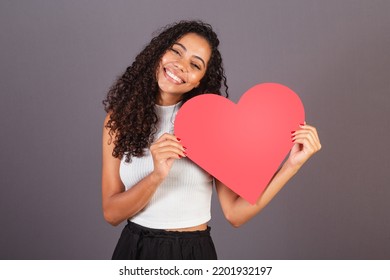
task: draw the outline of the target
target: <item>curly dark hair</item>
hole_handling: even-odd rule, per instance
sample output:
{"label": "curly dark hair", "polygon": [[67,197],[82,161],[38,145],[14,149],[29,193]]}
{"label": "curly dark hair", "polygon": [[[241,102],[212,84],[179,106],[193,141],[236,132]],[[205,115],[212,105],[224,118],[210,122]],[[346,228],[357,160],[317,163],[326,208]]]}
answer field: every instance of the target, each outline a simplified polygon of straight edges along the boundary
{"label": "curly dark hair", "polygon": [[220,41],[210,25],[200,21],[181,21],[164,27],[138,55],[132,65],[126,69],[122,76],[119,77],[108,92],[107,96],[103,101],[105,111],[110,114],[110,118],[105,127],[109,130],[112,142],[112,136],[115,135],[114,143],[114,147],[112,155],[117,158],[122,158],[125,154],[127,163],[131,161],[131,156],[140,157],[144,155],[144,150],[154,141],[154,137],[157,130],[156,126],[158,119],[155,109],[156,102],[159,91],[156,75],[156,71],[162,56],[175,42],[188,33],[196,33],[207,40],[211,48],[211,56],[208,63],[205,75],[200,82],[199,86],[184,94],[182,100],[182,105],[191,98],[204,93],[213,93],[221,95],[221,87],[223,82],[226,97],[228,97],[228,87],[226,83],[226,78],[223,67],[222,58],[218,48]]}

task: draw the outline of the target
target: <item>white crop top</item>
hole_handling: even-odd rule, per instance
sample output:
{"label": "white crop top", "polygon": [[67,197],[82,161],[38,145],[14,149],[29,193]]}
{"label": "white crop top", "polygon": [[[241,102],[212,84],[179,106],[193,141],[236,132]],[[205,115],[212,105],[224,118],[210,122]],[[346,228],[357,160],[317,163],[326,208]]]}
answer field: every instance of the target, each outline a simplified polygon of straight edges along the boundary
{"label": "white crop top", "polygon": [[[130,219],[133,222],[143,226],[158,229],[169,229],[190,227],[199,225],[209,221],[211,217],[210,211],[212,191],[212,176],[187,158],[182,158],[174,161],[173,165],[168,175],[162,183],[158,187],[147,206]],[[149,149],[146,149],[145,156],[141,157],[132,157],[132,163],[125,163],[125,157],[122,158],[120,166],[120,177],[127,190],[137,183],[153,171],[153,160]],[[163,106],[156,105],[156,110],[159,120],[157,126],[158,130],[155,137],[157,140],[163,133],[172,133],[173,123],[178,106],[179,105]]]}

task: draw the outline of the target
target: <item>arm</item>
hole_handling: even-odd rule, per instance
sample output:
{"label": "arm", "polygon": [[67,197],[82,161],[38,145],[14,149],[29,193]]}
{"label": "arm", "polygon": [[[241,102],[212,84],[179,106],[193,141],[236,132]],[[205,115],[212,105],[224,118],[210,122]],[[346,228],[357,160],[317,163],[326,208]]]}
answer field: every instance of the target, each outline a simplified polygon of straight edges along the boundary
{"label": "arm", "polygon": [[216,188],[223,212],[226,218],[234,227],[238,227],[248,221],[263,209],[276,195],[284,186],[298,171],[307,160],[315,153],[321,149],[321,146],[316,129],[314,127],[307,125],[303,125],[300,130],[296,131],[292,136],[295,144],[290,153],[289,157],[283,165],[277,172],[272,179],[263,193],[259,198],[254,205],[251,204],[237,195],[218,180],[216,180]]}
{"label": "arm", "polygon": [[[109,130],[106,125],[110,118],[108,114],[104,122],[103,135],[103,154],[102,177],[102,202],[104,217],[106,221],[115,226],[119,224],[123,221],[133,216],[145,207],[159,186],[163,181],[167,175],[175,159],[185,156],[182,147],[173,135],[164,134],[150,147],[154,162],[154,169],[151,173],[129,189],[125,191],[125,188],[119,176],[120,159],[112,157],[112,153],[114,146],[113,142],[109,134]],[[111,137],[115,140],[115,134]]]}

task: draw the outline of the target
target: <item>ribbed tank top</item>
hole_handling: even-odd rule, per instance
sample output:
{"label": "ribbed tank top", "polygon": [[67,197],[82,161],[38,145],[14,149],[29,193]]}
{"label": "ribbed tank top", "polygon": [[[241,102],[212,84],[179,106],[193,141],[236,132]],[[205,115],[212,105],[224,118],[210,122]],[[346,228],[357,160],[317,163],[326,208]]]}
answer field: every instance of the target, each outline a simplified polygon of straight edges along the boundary
{"label": "ribbed tank top", "polygon": [[[143,226],[158,229],[169,229],[190,227],[199,225],[209,221],[211,217],[210,211],[212,191],[212,176],[187,158],[183,158],[174,161],[173,165],[168,175],[158,187],[147,206],[130,219],[133,222]],[[120,166],[120,177],[126,188],[129,189],[153,171],[153,160],[149,149],[146,149],[144,157],[132,157],[132,163],[125,163],[125,157],[122,158]],[[168,106],[156,105],[156,110],[159,120],[157,126],[158,130],[155,137],[156,141],[163,133],[172,133],[173,123],[177,110],[180,104]]]}

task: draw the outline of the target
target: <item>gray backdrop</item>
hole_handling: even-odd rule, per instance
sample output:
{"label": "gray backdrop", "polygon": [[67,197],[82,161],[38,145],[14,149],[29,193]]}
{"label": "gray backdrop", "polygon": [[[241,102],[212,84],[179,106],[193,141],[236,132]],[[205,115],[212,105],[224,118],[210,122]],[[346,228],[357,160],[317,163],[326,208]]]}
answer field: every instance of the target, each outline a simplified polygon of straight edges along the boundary
{"label": "gray backdrop", "polygon": [[220,259],[390,259],[389,171],[390,53],[390,1],[368,0],[320,1],[303,0],[291,1],[225,1],[219,0],[167,1],[20,1],[2,0],[0,4],[0,111],[0,153],[0,208],[1,214],[0,259],[109,259],[123,225],[114,228],[104,221],[101,209],[101,135],[104,113],[101,102],[113,81],[133,60],[135,56],[151,38],[153,32],[162,26],[181,19],[202,19],[212,24],[219,35],[232,100],[236,102],[243,92],[255,84],[263,82],[278,82],[287,85],[299,94],[306,108],[307,121],[317,127],[324,148],[304,166],[263,212],[239,229],[233,229],[223,217],[214,192],[211,227]]}

